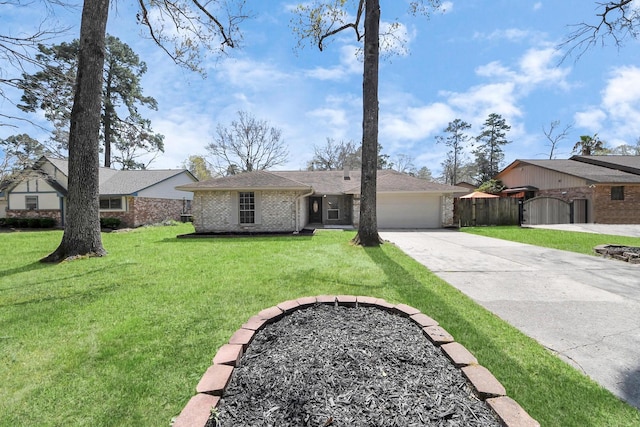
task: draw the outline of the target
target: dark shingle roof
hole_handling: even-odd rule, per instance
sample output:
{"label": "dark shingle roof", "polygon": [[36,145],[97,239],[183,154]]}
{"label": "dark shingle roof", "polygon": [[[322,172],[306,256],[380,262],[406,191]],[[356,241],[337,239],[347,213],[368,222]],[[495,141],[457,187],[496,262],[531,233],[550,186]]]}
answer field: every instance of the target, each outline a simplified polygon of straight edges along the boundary
{"label": "dark shingle roof", "polygon": [[[131,170],[119,170],[101,167],[99,170],[99,193],[102,195],[128,195],[136,193],[186,171],[183,169],[161,169]],[[39,160],[40,161],[48,160],[51,163],[66,176],[68,176],[68,160],[55,158],[46,157]]]}
{"label": "dark shingle roof", "polygon": [[[441,193],[445,192],[450,193],[468,193],[468,189],[434,182],[418,178],[392,170],[379,170],[377,177],[377,192],[383,193],[386,192],[422,192]],[[357,185],[351,188],[346,192],[349,194],[360,194],[360,184],[358,181]]]}
{"label": "dark shingle roof", "polygon": [[571,160],[592,164],[609,168],[640,175],[640,156],[609,155],[603,156],[580,156],[576,155],[571,157]]}
{"label": "dark shingle roof", "polygon": [[[349,179],[345,179],[345,171],[256,171],[220,178],[215,178],[205,181],[178,187],[182,190],[195,191],[201,190],[282,189],[313,189],[316,194],[330,195],[347,194],[360,194],[361,170],[355,170],[348,173]],[[377,187],[378,192],[418,192],[451,193],[456,192],[467,193],[468,189],[428,181],[390,170],[379,170],[378,174]]]}
{"label": "dark shingle roof", "polygon": [[102,171],[106,168],[101,168],[101,176],[99,190],[100,194],[105,195],[127,195],[136,193],[170,178],[185,172],[185,170],[168,170],[170,169],[156,170],[149,169],[145,170],[126,170],[116,171],[117,173],[110,175],[106,181],[102,181]]}
{"label": "dark shingle roof", "polygon": [[569,159],[567,160],[554,159],[550,160],[516,160],[496,176],[498,179],[505,173],[521,164],[528,164],[554,171],[578,177],[594,183],[611,183],[615,184],[624,183],[640,183],[640,176],[614,169]]}
{"label": "dark shingle roof", "polygon": [[255,190],[266,189],[291,189],[310,190],[310,186],[289,178],[281,176],[273,172],[263,171],[255,171],[242,173],[225,177],[211,179],[181,186],[177,189],[190,191],[209,190],[234,190],[251,189]]}

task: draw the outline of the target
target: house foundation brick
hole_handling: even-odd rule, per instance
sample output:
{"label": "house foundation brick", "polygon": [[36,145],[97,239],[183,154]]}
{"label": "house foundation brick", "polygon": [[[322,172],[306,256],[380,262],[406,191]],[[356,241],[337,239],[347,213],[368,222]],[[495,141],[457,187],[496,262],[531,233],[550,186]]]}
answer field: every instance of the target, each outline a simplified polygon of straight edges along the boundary
{"label": "house foundation brick", "polygon": [[593,209],[594,215],[593,222],[605,224],[636,224],[640,223],[640,185],[624,185],[624,200],[611,200],[611,185],[600,185],[595,188],[594,204]]}
{"label": "house foundation brick", "polygon": [[55,225],[59,227],[63,225],[62,224],[61,211],[52,209],[32,210],[11,210],[7,209],[5,212],[7,218],[51,218],[55,221]]}
{"label": "house foundation brick", "polygon": [[220,232],[291,232],[298,231],[296,217],[298,198],[304,193],[299,191],[283,191],[266,191],[262,192],[256,191],[256,197],[260,200],[255,212],[259,214],[259,219],[255,225],[239,224],[236,202],[237,192],[227,191],[199,191],[194,193],[193,206],[193,224],[197,233]]}

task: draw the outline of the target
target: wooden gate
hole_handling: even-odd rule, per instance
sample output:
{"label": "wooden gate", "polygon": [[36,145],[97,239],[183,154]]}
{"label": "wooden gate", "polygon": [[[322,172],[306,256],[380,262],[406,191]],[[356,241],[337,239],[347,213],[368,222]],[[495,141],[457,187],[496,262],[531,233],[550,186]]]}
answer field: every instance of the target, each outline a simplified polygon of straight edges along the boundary
{"label": "wooden gate", "polygon": [[528,200],[523,203],[522,220],[522,225],[564,224],[572,223],[571,214],[571,207],[570,203],[560,199],[552,197],[546,197],[536,197]]}
{"label": "wooden gate", "polygon": [[518,200],[513,198],[502,198],[458,198],[455,202],[455,220],[461,227],[472,226],[495,225],[519,225],[519,209]]}

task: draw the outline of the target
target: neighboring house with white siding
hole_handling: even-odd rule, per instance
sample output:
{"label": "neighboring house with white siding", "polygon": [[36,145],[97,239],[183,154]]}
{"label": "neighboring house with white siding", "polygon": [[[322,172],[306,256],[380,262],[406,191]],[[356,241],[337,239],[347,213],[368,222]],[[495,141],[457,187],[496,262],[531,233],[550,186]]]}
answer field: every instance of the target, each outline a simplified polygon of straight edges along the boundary
{"label": "neighboring house with white siding", "polygon": [[[107,168],[100,168],[99,179],[100,214],[102,219],[109,217],[120,218],[122,226],[132,227],[159,222],[168,219],[180,220],[182,215],[190,214],[192,193],[176,190],[176,186],[197,182],[196,178],[187,170],[118,170]],[[23,171],[5,191],[7,201],[6,216],[20,218],[51,217],[60,226],[64,225],[67,200],[68,161],[44,156],[39,159],[30,169]]]}
{"label": "neighboring house with white siding", "polygon": [[[197,233],[252,232],[295,232],[307,227],[331,227],[358,226],[359,220],[361,173],[356,171],[255,171],[179,186],[180,190],[193,192],[193,222]],[[428,181],[390,170],[379,170],[377,180],[377,215],[379,228],[439,228],[453,224],[453,199],[455,195],[468,193],[467,189]]]}

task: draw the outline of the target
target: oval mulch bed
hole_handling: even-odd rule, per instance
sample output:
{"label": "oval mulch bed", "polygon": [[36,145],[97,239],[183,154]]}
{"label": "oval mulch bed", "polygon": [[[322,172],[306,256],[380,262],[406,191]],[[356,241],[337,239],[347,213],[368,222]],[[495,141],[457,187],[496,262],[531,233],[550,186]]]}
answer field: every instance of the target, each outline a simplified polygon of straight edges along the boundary
{"label": "oval mulch bed", "polygon": [[[194,397],[176,420],[174,426],[222,427],[233,426],[479,426],[538,426],[513,400],[506,397],[503,387],[475,359],[432,319],[405,305],[393,306],[382,300],[359,296],[361,304],[353,297],[319,297],[286,302],[266,310],[250,319],[217,354],[213,365],[198,384],[199,395]],[[210,414],[205,409],[216,407]],[[246,350],[241,359],[241,350]]]}

